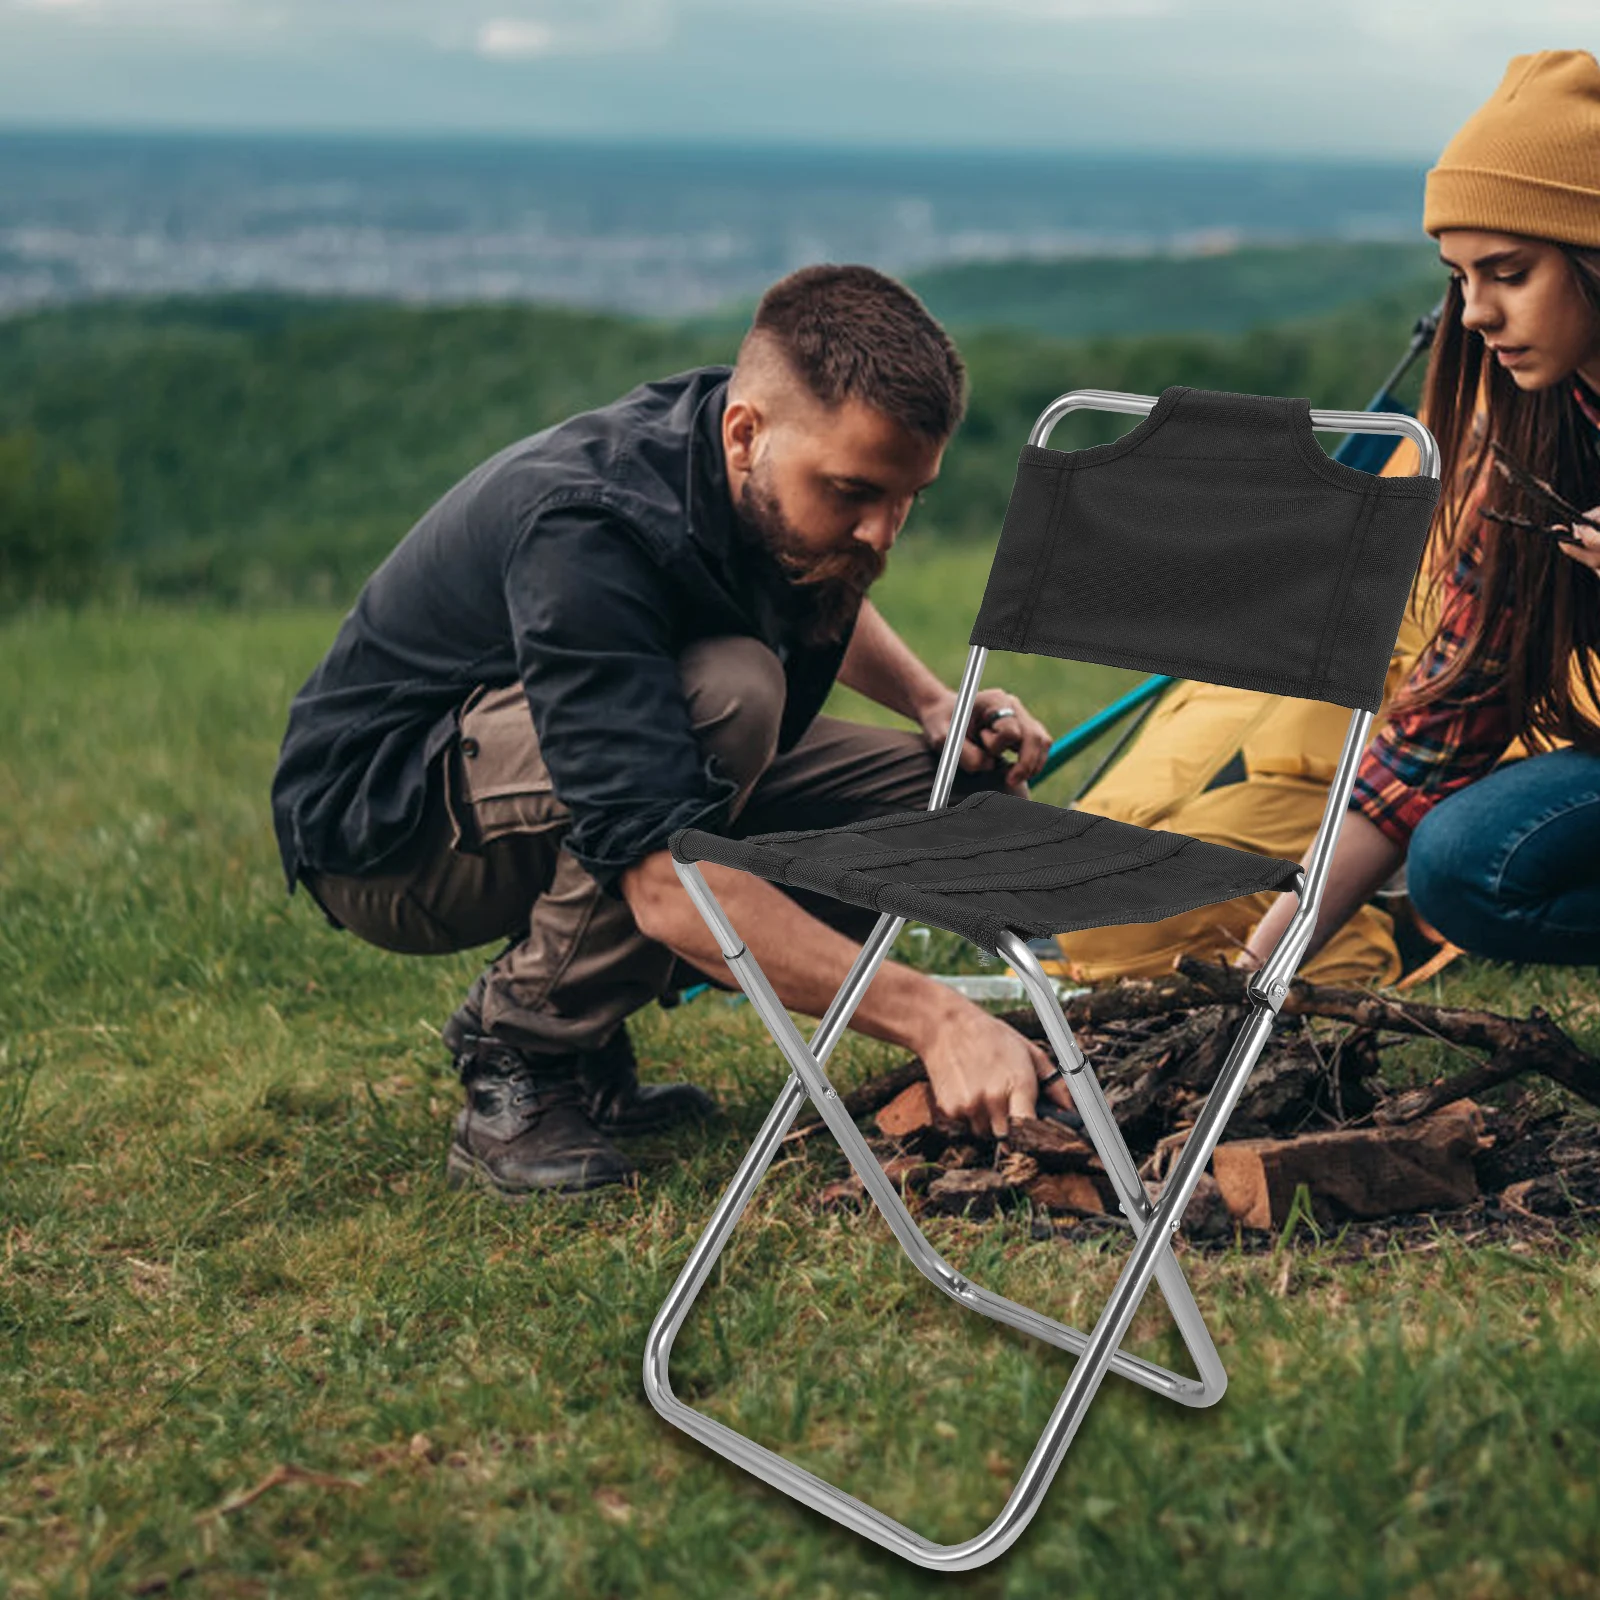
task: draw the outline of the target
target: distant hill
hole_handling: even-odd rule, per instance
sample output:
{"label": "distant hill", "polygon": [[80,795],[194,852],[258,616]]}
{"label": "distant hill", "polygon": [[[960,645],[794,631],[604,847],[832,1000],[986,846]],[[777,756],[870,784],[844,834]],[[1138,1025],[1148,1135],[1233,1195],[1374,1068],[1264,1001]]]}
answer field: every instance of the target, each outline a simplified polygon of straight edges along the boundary
{"label": "distant hill", "polygon": [[912,284],[938,318],[957,328],[990,327],[1035,332],[1059,338],[1162,332],[1240,332],[1289,320],[1328,313],[1380,294],[1402,292],[1430,305],[1442,290],[1444,276],[1433,245],[1332,242],[1278,247],[1250,247],[1212,255],[978,263],[935,270],[912,277]]}
{"label": "distant hill", "polygon": [[[715,331],[530,306],[418,309],[364,302],[231,297],[81,305],[0,320],[0,435],[33,431],[55,458],[79,463],[115,484],[115,559],[142,591],[264,600],[347,597],[436,496],[495,449],[578,410],[608,401],[644,379],[733,356],[738,327]],[[973,382],[970,412],[907,538],[995,537],[1020,448],[1032,420],[1052,396],[1076,384],[1154,393],[1170,383],[1310,397],[1317,405],[1361,407],[1403,347],[1413,318],[1432,301],[1434,286],[1379,294],[1331,315],[1233,334],[1168,332],[1062,341],[1003,329],[961,335]],[[1081,416],[1060,429],[1056,442],[1068,446],[1112,436],[1127,420]],[[1101,263],[1108,296],[1132,263]]]}
{"label": "distant hill", "polygon": [[386,303],[240,296],[84,304],[0,320],[0,433],[33,429],[60,454],[113,471],[121,510],[116,546],[146,591],[268,597],[306,592],[325,597],[347,595],[438,494],[474,463],[529,432],[614,397],[640,380],[726,356],[730,342],[621,317],[521,306],[415,310]]}

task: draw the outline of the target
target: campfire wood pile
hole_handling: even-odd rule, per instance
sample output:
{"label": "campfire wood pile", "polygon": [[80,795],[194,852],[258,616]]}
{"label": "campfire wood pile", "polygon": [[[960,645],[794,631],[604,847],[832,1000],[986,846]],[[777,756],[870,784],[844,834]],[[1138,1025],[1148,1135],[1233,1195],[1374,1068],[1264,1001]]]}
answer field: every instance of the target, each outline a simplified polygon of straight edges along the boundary
{"label": "campfire wood pile", "polygon": [[[1600,1108],[1600,1060],[1581,1050],[1541,1009],[1524,1019],[1297,982],[1183,1222],[1191,1238],[1233,1237],[1235,1228],[1280,1231],[1297,1211],[1324,1225],[1483,1206],[1528,1219],[1600,1214],[1600,1123],[1525,1094],[1509,1107],[1481,1107],[1474,1097],[1525,1074],[1541,1075]],[[1120,984],[1073,1000],[1067,1014],[1152,1194],[1158,1192],[1246,1014],[1241,973],[1189,959],[1168,979]],[[1052,1119],[1016,1122],[1003,1142],[986,1141],[938,1116],[920,1061],[913,1060],[844,1097],[851,1114],[875,1120],[874,1153],[915,1210],[983,1215],[1000,1205],[1030,1202],[1060,1221],[1118,1214],[1114,1192],[1089,1143],[1069,1126]],[[1382,1048],[1417,1035],[1441,1040],[1460,1056],[1461,1070],[1431,1084],[1401,1091],[1385,1090],[1379,1075]],[[824,1207],[864,1204],[863,1186],[853,1175],[822,1190]],[[1036,1016],[1028,1009],[1003,1019],[1048,1048]],[[825,1130],[814,1120],[797,1125],[788,1138],[803,1141]]]}

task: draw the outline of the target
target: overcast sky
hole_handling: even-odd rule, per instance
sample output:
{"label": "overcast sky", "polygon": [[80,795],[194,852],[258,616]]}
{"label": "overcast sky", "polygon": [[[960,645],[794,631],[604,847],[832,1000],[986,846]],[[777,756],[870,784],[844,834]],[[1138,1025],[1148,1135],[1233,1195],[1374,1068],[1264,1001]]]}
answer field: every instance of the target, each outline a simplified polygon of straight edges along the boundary
{"label": "overcast sky", "polygon": [[1600,47],[1599,0],[1025,0],[0,0],[0,125],[483,133],[685,140],[1367,155],[1426,161],[1497,83],[1511,54],[1538,49]]}

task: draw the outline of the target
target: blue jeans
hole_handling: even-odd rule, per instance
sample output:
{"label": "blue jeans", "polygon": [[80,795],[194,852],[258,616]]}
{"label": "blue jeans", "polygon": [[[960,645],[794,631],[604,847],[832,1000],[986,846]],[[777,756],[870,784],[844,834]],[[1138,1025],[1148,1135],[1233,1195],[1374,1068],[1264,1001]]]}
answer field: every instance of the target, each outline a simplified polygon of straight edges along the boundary
{"label": "blue jeans", "polygon": [[1506,961],[1571,965],[1600,963],[1600,756],[1566,748],[1516,761],[1450,795],[1426,814],[1411,838],[1406,866],[1409,895],[1422,915],[1449,940],[1471,953]]}

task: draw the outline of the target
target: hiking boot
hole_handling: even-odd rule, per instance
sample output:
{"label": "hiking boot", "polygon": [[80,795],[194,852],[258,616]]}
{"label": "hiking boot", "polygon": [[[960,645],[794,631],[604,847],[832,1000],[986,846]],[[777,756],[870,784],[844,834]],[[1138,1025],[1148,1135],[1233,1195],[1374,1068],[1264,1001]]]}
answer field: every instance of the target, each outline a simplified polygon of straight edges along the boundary
{"label": "hiking boot", "polygon": [[687,1082],[658,1085],[640,1085],[637,1076],[637,1062],[625,1024],[617,1028],[604,1047],[582,1054],[580,1074],[591,1119],[599,1130],[616,1138],[655,1132],[680,1122],[710,1118],[716,1111],[715,1101],[700,1087]]}
{"label": "hiking boot", "polygon": [[[598,1131],[616,1138],[659,1131],[679,1122],[709,1118],[717,1109],[708,1093],[693,1084],[640,1085],[631,1040],[624,1025],[619,1025],[603,1047],[574,1055],[581,1093],[591,1119]],[[471,993],[441,1029],[441,1038],[454,1057],[463,1081],[478,1051],[518,1053],[515,1048],[484,1033],[475,993]],[[523,1058],[536,1064],[541,1058],[529,1055]]]}
{"label": "hiking boot", "polygon": [[493,1042],[480,1048],[460,1066],[468,1101],[457,1117],[447,1162],[447,1179],[453,1186],[482,1185],[509,1199],[520,1199],[535,1191],[575,1194],[627,1180],[634,1170],[595,1126],[588,1113],[575,1057],[532,1058]]}

